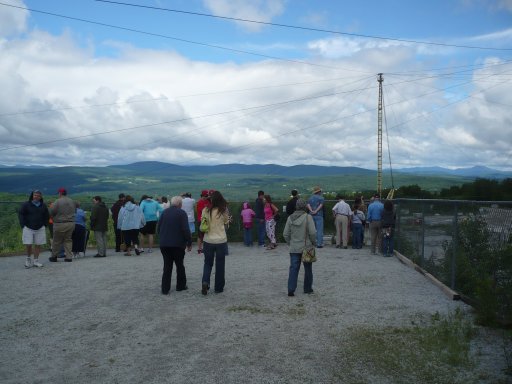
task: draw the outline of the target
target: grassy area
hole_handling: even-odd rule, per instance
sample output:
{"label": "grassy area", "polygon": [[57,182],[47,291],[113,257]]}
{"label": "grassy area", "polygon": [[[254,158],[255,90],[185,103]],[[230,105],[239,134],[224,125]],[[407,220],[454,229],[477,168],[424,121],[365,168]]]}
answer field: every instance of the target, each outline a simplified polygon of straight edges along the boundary
{"label": "grassy area", "polygon": [[478,383],[480,379],[474,372],[475,364],[470,354],[470,342],[475,334],[475,330],[470,321],[464,318],[463,313],[457,312],[445,318],[437,314],[432,317],[430,324],[425,325],[413,324],[409,327],[397,328],[376,329],[363,327],[356,327],[340,340],[340,348],[337,356],[340,368],[336,375],[340,382],[350,384],[374,382],[383,383],[437,383],[441,384]]}

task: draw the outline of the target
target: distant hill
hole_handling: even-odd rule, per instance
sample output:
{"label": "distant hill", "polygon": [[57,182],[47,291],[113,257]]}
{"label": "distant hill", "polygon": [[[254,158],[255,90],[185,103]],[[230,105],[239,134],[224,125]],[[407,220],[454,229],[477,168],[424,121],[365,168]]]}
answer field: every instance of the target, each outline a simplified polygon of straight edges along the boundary
{"label": "distant hill", "polygon": [[396,172],[429,175],[448,175],[457,176],[478,178],[501,179],[512,177],[512,172],[501,171],[482,166],[473,166],[475,167],[464,168],[450,169],[439,167],[417,167],[397,169]]}
{"label": "distant hill", "polygon": [[164,171],[173,174],[183,175],[213,173],[215,174],[260,175],[272,175],[292,177],[326,176],[335,175],[364,175],[375,174],[375,171],[356,167],[345,167],[305,165],[299,165],[287,167],[274,164],[254,164],[250,165],[238,164],[234,164],[191,166],[184,166],[153,161],[149,161],[125,165],[113,165],[106,168],[110,168],[128,170],[138,172],[144,172],[153,173],[157,170]]}
{"label": "distant hill", "polygon": [[[287,198],[291,188],[296,188],[308,195],[315,185],[320,185],[325,191],[350,193],[360,191],[374,191],[376,187],[376,171],[355,167],[328,167],[312,165],[298,165],[287,167],[274,164],[254,164],[250,165],[236,164],[193,166],[185,166],[160,162],[138,162],[132,164],[101,167],[0,167],[0,192],[15,194],[26,194],[36,188],[42,190],[45,195],[55,195],[59,187],[66,187],[71,194],[98,194],[112,198],[120,192],[130,193],[137,197],[145,193],[157,195],[171,195],[189,191],[196,197],[201,189],[219,189],[230,199],[246,199],[260,189],[280,198]],[[394,186],[417,184],[424,190],[435,191],[472,181],[477,177],[493,178],[489,175],[498,175],[501,179],[507,174],[482,167],[475,167],[470,169],[456,170],[449,170],[441,168],[413,168],[398,170],[394,172]],[[390,171],[385,170],[383,174],[383,189],[391,187]]]}

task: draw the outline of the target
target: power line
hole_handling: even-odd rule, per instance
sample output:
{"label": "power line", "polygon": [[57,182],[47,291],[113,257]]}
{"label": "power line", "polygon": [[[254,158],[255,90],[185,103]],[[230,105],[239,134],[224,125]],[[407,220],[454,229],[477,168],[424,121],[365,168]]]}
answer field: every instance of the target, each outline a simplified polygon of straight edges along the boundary
{"label": "power line", "polygon": [[373,39],[411,43],[416,44],[440,46],[447,47],[452,47],[468,49],[490,50],[499,51],[512,51],[512,48],[497,48],[477,46],[460,45],[444,43],[406,39],[402,39],[386,37],[374,35],[370,35],[351,33],[331,30],[307,27],[287,24],[275,23],[254,20],[216,15],[197,12],[188,11],[137,4],[114,1],[106,0],[94,0],[100,2],[126,6],[150,9],[178,13],[187,14],[206,17],[223,19],[243,22],[287,28],[312,31],[326,33]]}
{"label": "power line", "polygon": [[7,4],[0,2],[1,5],[32,12],[44,14],[56,17],[78,21],[105,27],[118,29],[131,32],[168,39],[179,41],[184,43],[197,45],[239,53],[275,60],[290,62],[296,64],[306,65],[330,69],[337,70],[343,70],[368,74],[370,73],[351,69],[335,67],[298,60],[288,59],[280,57],[262,54],[254,52],[232,48],[201,42],[150,32],[144,31],[132,28],[124,27],[106,23],[80,18],[39,10]]}
{"label": "power line", "polygon": [[[110,106],[141,102],[147,102],[167,100],[178,100],[186,98],[224,94],[250,91],[293,86],[307,85],[324,82],[342,80],[347,79],[347,77],[343,77],[339,78],[334,78],[301,82],[280,84],[239,89],[232,89],[199,93],[193,94],[175,96],[171,98],[165,97],[127,101],[123,101],[112,103],[85,105],[81,105],[66,107],[54,108],[50,108],[42,110],[24,111],[0,113],[0,117],[4,117],[21,115],[42,113],[58,111],[79,109]],[[365,79],[366,77],[361,78]]]}

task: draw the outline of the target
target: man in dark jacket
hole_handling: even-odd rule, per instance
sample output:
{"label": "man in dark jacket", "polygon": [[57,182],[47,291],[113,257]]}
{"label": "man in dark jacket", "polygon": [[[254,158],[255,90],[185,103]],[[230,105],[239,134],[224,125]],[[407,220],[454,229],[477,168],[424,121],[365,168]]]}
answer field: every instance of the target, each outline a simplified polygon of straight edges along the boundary
{"label": "man in dark jacket", "polygon": [[258,191],[258,196],[255,202],[254,208],[255,214],[255,220],[257,224],[258,240],[258,246],[265,246],[265,226],[264,203],[264,191]]}
{"label": "man in dark jacket", "polygon": [[[19,211],[19,222],[23,230],[22,237],[23,244],[26,245],[27,257],[25,264],[25,268],[38,267],[43,267],[43,264],[39,262],[39,256],[41,248],[41,245],[46,244],[46,227],[49,221],[49,212],[47,207],[43,201],[42,194],[39,190],[35,190],[30,195],[29,200],[22,205]],[[33,259],[32,256],[32,250],[33,252]]]}
{"label": "man in dark jacket", "polygon": [[118,201],[117,201],[112,205],[111,210],[113,220],[113,224],[115,236],[115,240],[116,244],[115,252],[120,252],[121,250],[122,238],[122,234],[121,229],[117,228],[119,212],[125,203],[125,193],[120,193],[118,197]]}
{"label": "man in dark jacket", "polygon": [[93,199],[93,206],[91,211],[91,215],[90,222],[91,230],[94,231],[98,252],[94,257],[106,257],[106,251],[107,239],[106,234],[108,229],[108,225],[109,211],[105,204],[100,196],[95,196]]}
{"label": "man in dark jacket", "polygon": [[189,253],[191,249],[192,242],[187,213],[181,209],[182,204],[182,200],[181,196],[175,196],[171,198],[170,207],[164,210],[160,217],[158,224],[158,230],[160,242],[160,249],[163,257],[164,263],[161,287],[162,294],[166,295],[170,292],[173,263],[175,263],[177,276],[176,291],[188,290],[184,263],[185,247]]}
{"label": "man in dark jacket", "polygon": [[294,189],[291,192],[291,198],[288,202],[286,206],[286,212],[288,216],[289,216],[295,212],[296,208],[296,203],[299,197],[298,195],[298,191]]}

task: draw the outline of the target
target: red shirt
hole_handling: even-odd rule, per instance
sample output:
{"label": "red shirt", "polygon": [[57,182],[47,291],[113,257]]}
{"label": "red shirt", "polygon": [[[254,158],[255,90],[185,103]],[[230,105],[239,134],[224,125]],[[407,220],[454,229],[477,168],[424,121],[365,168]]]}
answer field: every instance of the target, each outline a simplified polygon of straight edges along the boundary
{"label": "red shirt", "polygon": [[210,200],[201,198],[197,203],[196,205],[197,213],[197,218],[199,222],[201,221],[202,213],[203,209],[206,207],[210,207],[211,205],[211,204]]}

